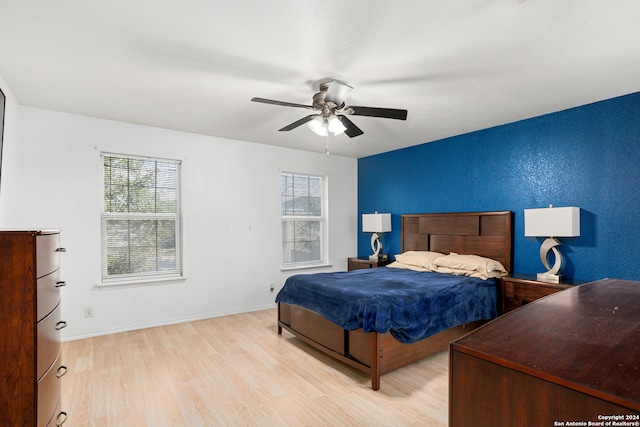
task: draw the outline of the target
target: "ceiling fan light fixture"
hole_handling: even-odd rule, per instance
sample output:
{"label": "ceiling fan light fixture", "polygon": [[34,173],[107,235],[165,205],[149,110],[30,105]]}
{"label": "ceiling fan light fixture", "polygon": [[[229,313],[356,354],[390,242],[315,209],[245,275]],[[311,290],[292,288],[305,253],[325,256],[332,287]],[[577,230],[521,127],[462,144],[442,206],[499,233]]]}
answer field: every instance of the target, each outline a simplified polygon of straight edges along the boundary
{"label": "ceiling fan light fixture", "polygon": [[313,132],[320,136],[327,136],[328,134],[328,129],[322,117],[319,116],[314,119],[310,121],[309,120],[308,126]]}
{"label": "ceiling fan light fixture", "polygon": [[347,129],[342,122],[337,116],[333,115],[329,118],[328,123],[328,130],[332,132],[335,136],[341,134]]}
{"label": "ceiling fan light fixture", "polygon": [[306,105],[295,103],[255,97],[250,101],[282,106],[302,108],[316,111],[278,130],[281,131],[290,131],[306,123],[313,132],[321,136],[328,136],[330,131],[333,135],[346,134],[350,139],[363,134],[362,130],[351,121],[347,116],[365,116],[401,120],[407,120],[407,110],[360,106],[346,106],[345,101],[353,87],[336,81],[327,81],[320,84],[320,91],[313,95],[312,105]]}

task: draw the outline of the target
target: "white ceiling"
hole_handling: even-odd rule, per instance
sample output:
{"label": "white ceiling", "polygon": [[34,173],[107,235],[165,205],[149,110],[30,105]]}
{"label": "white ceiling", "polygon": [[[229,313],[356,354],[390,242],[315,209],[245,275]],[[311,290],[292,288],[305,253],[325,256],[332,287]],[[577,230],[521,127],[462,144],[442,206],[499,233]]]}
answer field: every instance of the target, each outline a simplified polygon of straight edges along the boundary
{"label": "white ceiling", "polygon": [[418,144],[560,110],[629,93],[640,91],[640,1],[634,0],[388,0],[239,0],[225,1],[203,0],[0,0],[0,73],[20,104],[73,113],[247,141],[324,152],[326,141],[303,126],[289,132],[278,132],[280,128],[309,114],[308,110],[249,102],[254,96],[310,105],[319,80],[336,79],[354,87],[346,104],[408,109],[408,121],[352,116],[352,120],[365,134],[352,139],[343,134],[329,139],[331,154],[360,157]]}

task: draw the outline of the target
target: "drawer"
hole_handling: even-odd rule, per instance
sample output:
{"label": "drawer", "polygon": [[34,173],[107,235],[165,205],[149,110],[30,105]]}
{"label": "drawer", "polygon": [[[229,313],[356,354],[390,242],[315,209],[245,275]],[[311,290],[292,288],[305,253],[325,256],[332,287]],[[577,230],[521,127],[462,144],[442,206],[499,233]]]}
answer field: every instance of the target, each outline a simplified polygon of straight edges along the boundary
{"label": "drawer", "polygon": [[36,258],[37,264],[36,277],[40,278],[58,269],[60,264],[60,258],[58,249],[60,248],[60,234],[44,234],[36,236]]}
{"label": "drawer", "polygon": [[288,304],[280,302],[279,304],[278,302],[278,307],[279,321],[289,326],[291,326],[291,306]]}
{"label": "drawer", "polygon": [[371,264],[370,263],[360,262],[350,259],[348,259],[348,271],[351,271],[361,269],[367,269],[371,268]]}
{"label": "drawer", "polygon": [[66,284],[60,280],[60,270],[58,269],[52,273],[38,279],[37,282],[37,321],[39,321],[52,312],[55,307],[59,304],[61,298],[60,293],[60,288]]}
{"label": "drawer", "polygon": [[61,377],[67,372],[67,368],[61,364],[61,358],[57,357],[53,365],[37,383],[37,426],[45,427],[51,425],[49,421],[54,421],[53,425],[55,425],[55,419],[59,414],[59,407],[61,395]]}
{"label": "drawer", "polygon": [[299,306],[291,305],[291,328],[314,341],[334,351],[344,355],[345,349],[345,330],[317,313]]}
{"label": "drawer", "polygon": [[52,365],[61,351],[62,344],[61,341],[61,334],[60,330],[66,326],[66,322],[61,321],[61,307],[59,304],[49,315],[37,323],[37,355],[36,378],[39,380]]}
{"label": "drawer", "polygon": [[543,297],[547,296],[564,289],[569,286],[551,284],[549,285],[541,284],[521,283],[517,282],[505,281],[504,284],[505,311],[517,308]]}
{"label": "drawer", "polygon": [[62,411],[61,408],[61,402],[59,402],[54,412],[54,415],[49,422],[46,427],[57,427],[61,426],[66,422],[68,417],[66,412]]}

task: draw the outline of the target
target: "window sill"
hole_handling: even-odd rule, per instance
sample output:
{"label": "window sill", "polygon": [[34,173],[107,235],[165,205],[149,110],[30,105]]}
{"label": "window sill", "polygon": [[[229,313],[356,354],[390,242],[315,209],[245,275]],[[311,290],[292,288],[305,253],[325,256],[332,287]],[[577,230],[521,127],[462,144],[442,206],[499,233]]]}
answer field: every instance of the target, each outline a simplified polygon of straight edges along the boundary
{"label": "window sill", "polygon": [[285,267],[281,267],[280,271],[287,271],[304,270],[309,269],[324,268],[328,268],[332,267],[332,264],[319,264],[315,265],[294,266]]}
{"label": "window sill", "polygon": [[96,284],[96,288],[105,289],[114,288],[133,287],[148,286],[166,284],[170,282],[184,282],[187,278],[184,276],[171,276],[173,277],[151,278],[144,278],[132,280],[125,280],[115,281],[101,282]]}

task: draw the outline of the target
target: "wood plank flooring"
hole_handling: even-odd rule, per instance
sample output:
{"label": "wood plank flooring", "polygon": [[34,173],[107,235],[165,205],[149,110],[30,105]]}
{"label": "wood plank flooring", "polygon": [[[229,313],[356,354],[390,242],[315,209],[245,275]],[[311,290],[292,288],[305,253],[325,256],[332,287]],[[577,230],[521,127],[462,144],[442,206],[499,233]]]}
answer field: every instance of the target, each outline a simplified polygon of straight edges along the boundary
{"label": "wood plank flooring", "polygon": [[70,415],[65,426],[87,427],[244,426],[446,426],[448,415],[448,351],[382,376],[380,391],[372,391],[369,376],[333,360],[285,332],[278,336],[276,309],[248,313],[67,342],[63,346],[63,358],[70,371],[63,378],[62,408]]}

